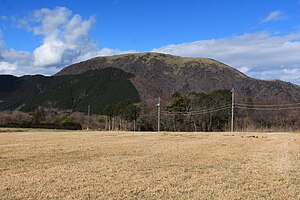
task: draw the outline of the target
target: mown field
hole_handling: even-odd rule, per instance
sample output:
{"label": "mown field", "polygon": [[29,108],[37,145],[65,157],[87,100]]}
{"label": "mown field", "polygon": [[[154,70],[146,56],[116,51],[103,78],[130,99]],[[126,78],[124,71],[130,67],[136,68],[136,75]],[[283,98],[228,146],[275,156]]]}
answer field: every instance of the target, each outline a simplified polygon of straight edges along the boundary
{"label": "mown field", "polygon": [[300,199],[300,133],[158,133],[125,132],[45,131],[39,130],[27,131],[0,129],[0,199]]}

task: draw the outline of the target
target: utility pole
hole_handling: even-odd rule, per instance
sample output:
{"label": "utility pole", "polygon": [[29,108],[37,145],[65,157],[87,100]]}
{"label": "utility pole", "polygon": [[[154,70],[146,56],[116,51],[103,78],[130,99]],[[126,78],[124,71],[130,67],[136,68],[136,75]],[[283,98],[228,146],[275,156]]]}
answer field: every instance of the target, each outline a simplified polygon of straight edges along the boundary
{"label": "utility pole", "polygon": [[87,130],[89,130],[89,125],[90,111],[90,105],[88,105],[88,113],[87,126]]}
{"label": "utility pole", "polygon": [[158,110],[157,123],[157,131],[160,132],[160,97],[158,97],[158,105],[157,103]]}
{"label": "utility pole", "polygon": [[108,118],[109,117],[105,116],[105,131],[109,130],[108,129]]}
{"label": "utility pole", "polygon": [[231,91],[232,93],[232,102],[231,117],[231,132],[235,131],[234,130],[234,98],[235,96],[234,95],[235,91],[233,87]]}

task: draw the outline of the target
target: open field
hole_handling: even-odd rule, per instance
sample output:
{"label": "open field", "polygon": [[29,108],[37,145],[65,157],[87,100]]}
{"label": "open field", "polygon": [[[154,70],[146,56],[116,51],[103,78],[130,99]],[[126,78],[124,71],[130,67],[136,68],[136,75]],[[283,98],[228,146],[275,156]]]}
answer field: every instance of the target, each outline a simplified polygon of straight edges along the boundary
{"label": "open field", "polygon": [[300,133],[168,133],[108,132],[30,131],[20,132],[16,129],[12,131],[6,131],[0,128],[0,199],[300,199]]}

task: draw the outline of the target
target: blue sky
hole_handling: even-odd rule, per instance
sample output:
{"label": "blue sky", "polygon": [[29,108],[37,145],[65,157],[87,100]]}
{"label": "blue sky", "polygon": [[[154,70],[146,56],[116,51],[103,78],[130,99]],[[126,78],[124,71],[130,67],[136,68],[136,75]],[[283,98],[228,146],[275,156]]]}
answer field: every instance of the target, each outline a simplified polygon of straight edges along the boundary
{"label": "blue sky", "polygon": [[208,57],[218,60],[238,69],[250,76],[261,79],[279,79],[300,84],[300,0],[292,0],[185,0],[153,0],[149,1],[133,0],[88,0],[84,1],[74,0],[27,0],[0,0],[0,73],[20,75],[40,73],[50,75],[70,64],[100,55],[111,55],[132,52],[154,51],[190,57]]}

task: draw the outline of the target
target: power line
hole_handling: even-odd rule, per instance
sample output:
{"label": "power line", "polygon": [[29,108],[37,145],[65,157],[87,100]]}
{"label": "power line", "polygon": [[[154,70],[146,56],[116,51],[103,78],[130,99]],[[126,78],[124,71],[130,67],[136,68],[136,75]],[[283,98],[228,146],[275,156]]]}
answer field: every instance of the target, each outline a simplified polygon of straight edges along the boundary
{"label": "power line", "polygon": [[236,108],[241,109],[252,110],[267,111],[274,111],[287,110],[300,109],[300,107],[296,107],[280,108],[281,107],[277,108],[265,108],[259,107],[261,108],[257,107],[259,108],[253,107],[237,106],[236,107]]}
{"label": "power line", "polygon": [[[249,104],[235,103],[234,100],[234,90],[232,90],[232,101],[231,105],[229,104],[225,105],[201,110],[177,112],[165,111],[161,111],[160,108],[160,103],[157,104],[158,110],[156,114],[155,112],[147,114],[141,115],[139,116],[142,117],[148,117],[146,116],[152,117],[156,115],[157,114],[159,119],[161,114],[166,115],[172,116],[175,115],[180,115],[189,116],[207,114],[216,112],[224,110],[231,108],[231,118],[233,118],[234,114],[234,108],[251,110],[272,111],[285,110],[300,109],[300,106],[296,107],[290,107],[284,108],[284,106],[300,105],[300,103],[288,104],[273,104],[275,105]],[[271,108],[274,106],[276,108]]]}
{"label": "power line", "polygon": [[[218,109],[212,109],[195,112],[175,112],[161,111],[161,114],[168,115],[178,115],[191,116],[196,115],[207,114],[216,112],[232,108],[231,106],[225,106]],[[241,109],[251,110],[266,111],[274,111],[287,110],[300,109],[300,107],[296,107],[282,108],[265,108],[259,107],[261,108],[251,107],[239,106],[235,104],[234,103],[234,108]],[[233,112],[231,109],[231,117]]]}
{"label": "power line", "polygon": [[239,103],[235,103],[235,105],[240,106],[248,106],[263,107],[279,107],[292,106],[296,106],[300,105],[300,103],[286,104],[275,104],[271,105],[273,104],[269,105],[271,104],[265,105],[259,104],[255,104]]}
{"label": "power line", "polygon": [[196,115],[207,114],[220,111],[225,110],[230,108],[230,106],[226,107],[218,109],[212,110],[208,110],[200,112],[166,112],[162,111],[163,114],[170,115],[188,115],[186,116]]}
{"label": "power line", "polygon": [[138,117],[144,118],[147,118],[156,116],[158,114],[155,112],[151,112],[153,113],[143,114]]}
{"label": "power line", "polygon": [[217,107],[210,108],[202,110],[188,111],[178,112],[164,111],[162,112],[173,114],[186,114],[188,115],[202,113],[206,113],[208,112],[217,110],[221,109],[225,108],[223,109],[227,109],[231,106],[229,104],[227,105],[225,105]]}
{"label": "power line", "polygon": [[168,115],[179,115],[190,116],[199,115],[212,113],[228,109],[230,109],[230,106],[226,106],[228,107],[224,107],[219,109],[214,109],[213,111],[213,109],[201,111],[202,112],[168,112],[162,111],[161,114]]}
{"label": "power line", "polygon": [[300,103],[282,104],[267,104],[269,105],[246,103],[235,103],[235,92],[234,87],[231,91],[232,95],[231,102],[231,104],[227,104],[215,107],[203,109],[202,110],[186,111],[181,111],[183,112],[178,111],[174,112],[168,111],[161,111],[161,107],[160,96],[157,100],[157,105],[156,103],[157,111],[158,112],[153,112],[145,114],[138,116],[141,118],[153,118],[157,115],[157,130],[159,133],[160,129],[160,125],[161,115],[168,116],[182,115],[183,116],[193,116],[209,114],[225,110],[228,110],[228,114],[230,115],[229,112],[231,108],[231,130],[233,133],[234,129],[234,109],[250,110],[263,111],[276,111],[291,110],[295,110],[300,109]]}

